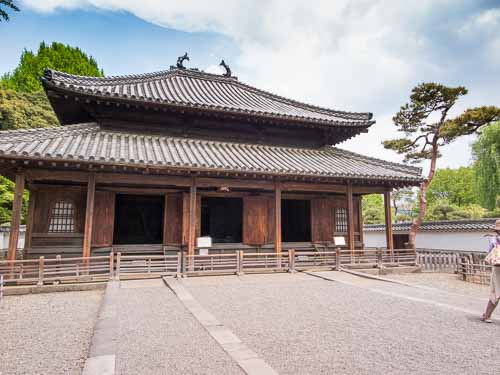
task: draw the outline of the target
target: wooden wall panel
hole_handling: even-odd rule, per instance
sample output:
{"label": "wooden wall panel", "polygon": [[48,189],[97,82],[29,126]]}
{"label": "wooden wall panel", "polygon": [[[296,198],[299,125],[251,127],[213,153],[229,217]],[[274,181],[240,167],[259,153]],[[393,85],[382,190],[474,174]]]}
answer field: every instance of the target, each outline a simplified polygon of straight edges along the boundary
{"label": "wooden wall panel", "polygon": [[164,238],[164,243],[168,245],[178,245],[182,243],[183,239],[183,198],[182,194],[168,194],[166,202],[166,218]]}
{"label": "wooden wall panel", "polygon": [[49,226],[52,208],[55,203],[62,200],[68,200],[74,203],[75,207],[75,233],[83,233],[84,229],[86,195],[84,191],[64,191],[65,187],[61,186],[60,188],[48,189],[41,189],[37,191],[37,203],[35,207],[33,227],[33,233],[47,233]]}
{"label": "wooden wall panel", "polygon": [[107,247],[113,245],[114,218],[115,214],[115,193],[107,191],[97,191],[95,194],[93,226],[92,235],[92,247]]}
{"label": "wooden wall panel", "polygon": [[313,242],[330,242],[333,240],[334,230],[334,207],[332,199],[328,198],[315,198],[311,200],[311,219],[312,223],[311,233]]}
{"label": "wooden wall panel", "polygon": [[250,245],[263,245],[268,241],[267,237],[268,227],[268,198],[260,196],[249,196],[243,198],[243,243]]}

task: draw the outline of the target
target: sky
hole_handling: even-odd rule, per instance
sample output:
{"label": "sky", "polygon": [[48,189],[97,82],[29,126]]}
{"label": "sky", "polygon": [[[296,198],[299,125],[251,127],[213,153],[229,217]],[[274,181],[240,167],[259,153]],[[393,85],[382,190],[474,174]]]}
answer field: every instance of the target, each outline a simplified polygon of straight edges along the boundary
{"label": "sky", "polygon": [[[11,22],[0,22],[0,33],[7,36],[0,45],[0,74],[15,69],[23,49],[35,50],[41,41],[57,41],[77,46],[95,58],[107,76],[149,72],[166,69],[187,51],[192,59],[185,65],[217,73],[220,60],[224,59],[241,81],[283,96],[338,110],[372,112],[377,122],[368,133],[340,144],[341,148],[392,161],[402,161],[401,156],[382,147],[382,140],[400,137],[391,119],[401,105],[407,102],[412,88],[421,82],[436,82],[451,86],[464,85],[470,92],[458,102],[450,115],[458,115],[467,108],[484,105],[500,105],[500,0],[417,0],[411,1],[389,0],[233,0],[229,1],[159,0],[17,0],[21,13],[11,13]],[[468,136],[444,147],[438,168],[468,166],[471,161],[470,146],[475,136]]]}

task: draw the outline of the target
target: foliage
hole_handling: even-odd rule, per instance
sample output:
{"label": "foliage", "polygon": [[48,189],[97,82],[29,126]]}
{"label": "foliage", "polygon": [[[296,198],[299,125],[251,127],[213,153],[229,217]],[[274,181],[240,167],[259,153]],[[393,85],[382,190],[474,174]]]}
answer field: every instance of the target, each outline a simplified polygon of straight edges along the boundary
{"label": "foliage", "polygon": [[500,123],[497,123],[484,130],[472,148],[473,152],[475,176],[476,185],[479,203],[484,207],[490,210],[497,208],[500,200]]}
{"label": "foliage", "polygon": [[14,4],[15,3],[11,0],[0,0],[0,23],[3,19],[5,21],[9,21],[10,19],[9,15],[5,9],[2,8],[10,8],[8,9],[18,12],[21,10]]}
{"label": "foliage", "polygon": [[[14,183],[11,181],[1,176],[0,177],[0,224],[5,223],[9,223],[11,219],[11,211],[13,202],[14,194]],[[23,196],[22,221],[24,224],[27,211],[28,202],[29,196],[29,192],[25,191]]]}
{"label": "foliage", "polygon": [[406,162],[417,163],[426,160],[430,160],[430,165],[426,180],[422,182],[420,189],[418,215],[411,226],[409,244],[414,245],[417,232],[423,221],[427,208],[427,190],[433,179],[436,169],[437,160],[440,156],[439,148],[463,135],[471,134],[492,123],[500,120],[500,108],[494,107],[481,107],[468,109],[461,115],[452,119],[448,119],[448,113],[460,97],[467,94],[467,89],[461,86],[457,87],[449,87],[435,83],[423,83],[413,88],[410,98],[410,102],[403,105],[398,113],[392,118],[397,130],[404,133],[406,137],[383,141],[384,147],[403,155]]}
{"label": "foliage", "polygon": [[383,199],[382,195],[378,194],[371,194],[363,196],[362,203],[362,212],[363,220],[364,224],[379,224],[384,223],[384,206]]}
{"label": "foliage", "polygon": [[409,214],[411,211],[412,202],[414,201],[415,192],[410,188],[401,188],[403,189],[398,189],[392,192],[391,196],[392,206],[394,210],[394,215],[397,221],[403,221],[407,218],[412,218]]}
{"label": "foliage", "polygon": [[0,130],[24,129],[31,128],[36,128],[54,126],[59,124],[56,116],[44,92],[43,91],[32,93],[17,92],[12,90],[4,90],[0,89]]}
{"label": "foliage", "polygon": [[49,68],[68,73],[89,76],[104,76],[102,71],[93,57],[89,56],[83,52],[77,47],[73,47],[56,42],[54,42],[49,45],[42,41],[36,54],[31,51],[24,50],[21,56],[19,64],[13,72],[3,75],[0,81],[0,86],[18,91],[29,92],[34,92],[42,90],[42,86],[39,79],[44,73],[45,69]]}
{"label": "foliage", "polygon": [[474,169],[470,167],[460,167],[462,168],[454,169],[447,168],[437,170],[427,190],[427,199],[429,206],[431,206],[440,201],[445,200],[450,203],[461,207],[466,205],[478,203],[477,196],[474,187]]}

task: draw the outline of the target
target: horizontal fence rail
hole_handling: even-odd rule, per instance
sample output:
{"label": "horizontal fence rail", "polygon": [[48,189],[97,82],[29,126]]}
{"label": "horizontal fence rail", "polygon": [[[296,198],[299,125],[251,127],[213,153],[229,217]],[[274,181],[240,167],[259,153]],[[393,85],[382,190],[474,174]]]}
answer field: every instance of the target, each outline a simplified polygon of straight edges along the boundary
{"label": "horizontal fence rail", "polygon": [[291,249],[281,253],[271,252],[251,253],[240,250],[228,254],[189,255],[180,252],[173,255],[127,255],[112,252],[108,255],[83,258],[64,258],[58,257],[48,259],[43,256],[36,260],[0,261],[0,275],[3,275],[5,285],[39,284],[100,281],[111,279],[134,279],[160,277],[169,275],[188,276],[218,274],[234,274],[276,272],[291,272],[309,270],[320,270],[348,268],[374,268],[416,265],[416,253],[412,250],[395,250],[391,252],[385,249],[346,250],[342,249],[322,251],[298,251]]}

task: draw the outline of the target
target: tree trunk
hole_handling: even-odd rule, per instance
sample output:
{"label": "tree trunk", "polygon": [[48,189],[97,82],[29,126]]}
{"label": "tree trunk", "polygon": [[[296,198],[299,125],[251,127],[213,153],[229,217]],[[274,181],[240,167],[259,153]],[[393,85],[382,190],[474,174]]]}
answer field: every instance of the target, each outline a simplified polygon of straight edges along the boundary
{"label": "tree trunk", "polygon": [[416,238],[417,232],[421,226],[426,213],[427,207],[427,202],[426,193],[429,186],[434,176],[436,169],[436,165],[438,154],[438,141],[437,136],[435,136],[432,143],[432,148],[430,168],[429,173],[426,180],[421,184],[420,188],[419,211],[418,215],[413,221],[410,229],[409,236],[409,245],[412,249],[416,247]]}

